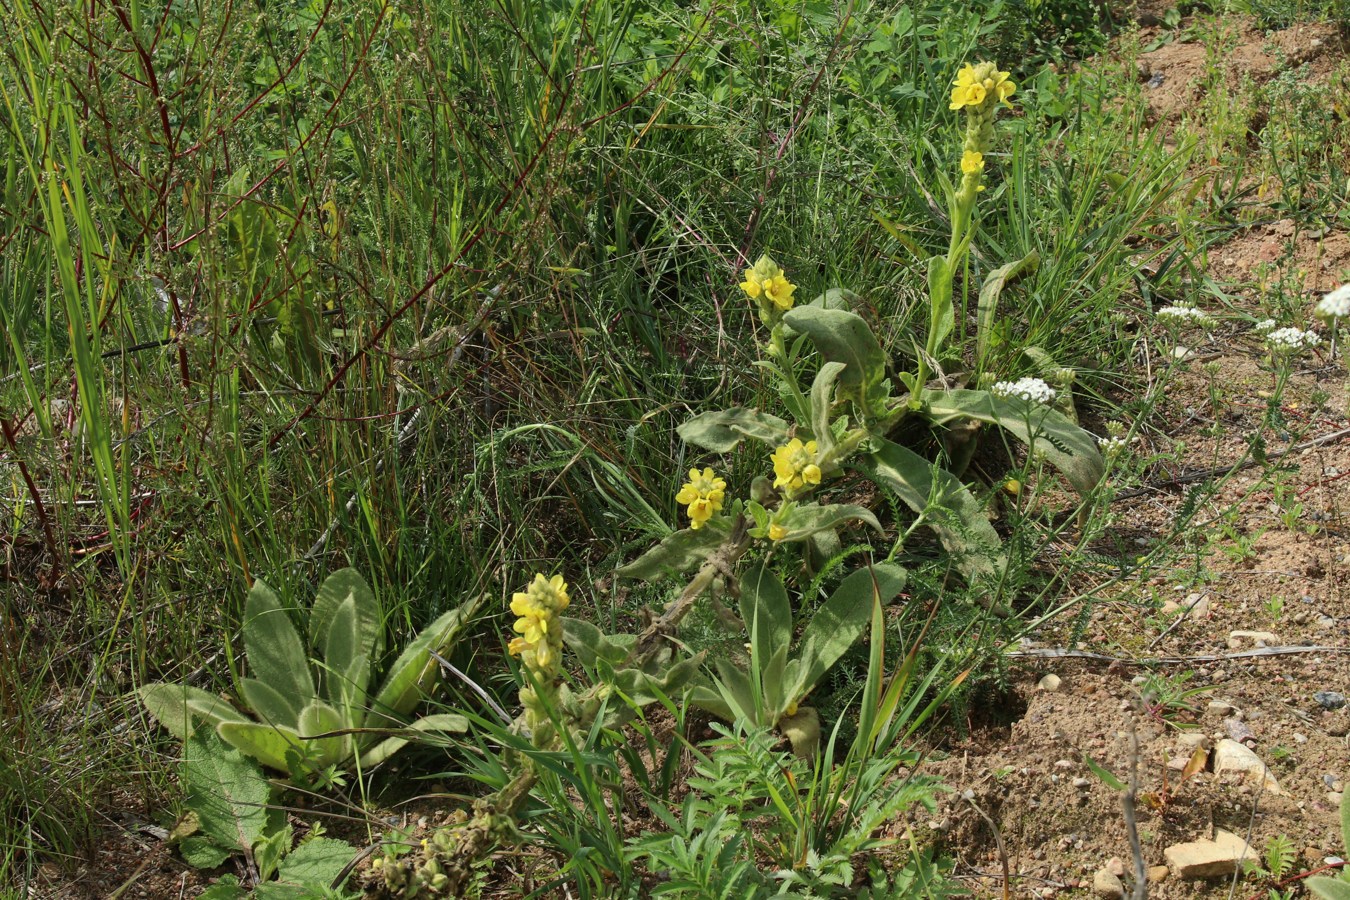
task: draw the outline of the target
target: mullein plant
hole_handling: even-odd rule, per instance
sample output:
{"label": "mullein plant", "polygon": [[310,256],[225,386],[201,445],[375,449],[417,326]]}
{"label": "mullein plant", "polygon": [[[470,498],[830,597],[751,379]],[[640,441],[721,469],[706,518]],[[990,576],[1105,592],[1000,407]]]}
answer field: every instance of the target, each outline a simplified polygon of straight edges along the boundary
{"label": "mullein plant", "polygon": [[[994,391],[928,386],[953,331],[952,281],[970,247],[973,216],[993,142],[996,108],[1008,105],[1016,88],[992,63],[963,67],[954,84],[952,105],[967,116],[959,186],[950,191],[952,234],[947,254],[929,261],[930,330],[914,371],[898,376],[906,392],[893,397],[887,357],[868,323],[849,308],[848,291],[831,290],[804,304],[796,303],[798,287],[767,253],[744,271],[740,286],[769,333],[761,366],[776,383],[787,419],[761,409],[739,408],[702,413],[677,428],[684,442],[715,454],[731,454],[746,439],[765,445],[762,472],[739,497],[713,466],[694,467],[671,494],[685,523],[616,574],[653,582],[679,576],[685,584],[638,635],[605,635],[592,624],[560,615],[568,606],[568,588],[560,578],[539,576],[511,600],[515,634],[508,649],[522,660],[521,714],[512,726],[522,750],[509,755],[518,772],[506,787],[482,799],[406,859],[385,858],[373,889],[377,896],[408,897],[452,893],[467,883],[473,863],[497,842],[513,839],[514,823],[540,776],[530,752],[577,747],[623,722],[643,705],[676,696],[692,684],[688,700],[720,716],[781,730],[801,756],[813,756],[821,732],[816,711],[804,702],[825,674],[900,593],[907,575],[899,562],[909,536],[921,525],[931,528],[959,571],[995,611],[1006,557],[983,504],[953,470],[892,439],[913,418],[938,437],[993,424],[1028,445],[1031,455],[1059,469],[1079,493],[1090,493],[1104,473],[1095,439],[1049,403],[1072,401],[1042,381],[1009,381]],[[867,567],[846,574],[800,631],[781,571],[819,575],[843,557],[841,531],[860,523],[880,533],[882,523],[865,505],[831,502],[831,493],[847,475],[870,480],[914,510],[916,517]],[[748,658],[719,660],[713,672],[700,675],[704,658],[677,655],[676,628],[700,599],[721,592],[732,596],[745,629]],[[980,292],[979,355],[1003,284],[1037,265],[1035,254],[992,271]],[[562,649],[571,652],[591,684],[572,691],[563,678]],[[784,567],[757,561],[739,573],[736,568],[750,551],[789,563]],[[897,700],[889,693],[860,714],[871,721]],[[815,373],[805,387],[801,376],[812,366]]]}

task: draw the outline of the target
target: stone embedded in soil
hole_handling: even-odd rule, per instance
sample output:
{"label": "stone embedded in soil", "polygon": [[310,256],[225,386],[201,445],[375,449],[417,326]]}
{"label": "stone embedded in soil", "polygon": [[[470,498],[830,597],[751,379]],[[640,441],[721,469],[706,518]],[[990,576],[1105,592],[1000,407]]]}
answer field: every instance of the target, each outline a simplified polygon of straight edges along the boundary
{"label": "stone embedded in soil", "polygon": [[1229,772],[1237,772],[1242,774],[1245,780],[1262,785],[1264,790],[1272,794],[1283,794],[1279,784],[1264,762],[1250,749],[1243,744],[1231,739],[1222,739],[1216,744],[1213,761],[1213,769],[1216,775],[1222,775]]}
{"label": "stone embedded in soil", "polygon": [[1222,829],[1217,829],[1214,840],[1202,840],[1174,845],[1165,849],[1164,853],[1170,872],[1183,879],[1204,879],[1231,876],[1244,860],[1257,860],[1256,855],[1242,838]]}
{"label": "stone embedded in soil", "polygon": [[1112,900],[1120,900],[1125,894],[1124,887],[1119,877],[1106,869],[1101,869],[1095,875],[1093,881],[1093,892],[1095,896]]}
{"label": "stone embedded in soil", "polygon": [[1345,695],[1341,693],[1333,691],[1319,691],[1314,694],[1313,698],[1319,705],[1328,710],[1335,710],[1347,705],[1347,699]]}
{"label": "stone embedded in soil", "polygon": [[1147,869],[1147,883],[1161,883],[1169,876],[1170,870],[1168,866],[1159,865],[1161,866],[1152,866]]}
{"label": "stone embedded in soil", "polygon": [[1047,674],[1038,681],[1037,685],[1039,690],[1047,692],[1056,692],[1060,689],[1062,682],[1061,678],[1054,674]]}
{"label": "stone embedded in soil", "polygon": [[1223,701],[1213,700],[1208,703],[1206,711],[1211,714],[1226,717],[1232,714],[1236,710],[1233,705]]}
{"label": "stone embedded in soil", "polygon": [[1259,647],[1264,646],[1277,646],[1280,642],[1278,637],[1273,632],[1263,631],[1234,630],[1230,632],[1228,643],[1229,647],[1234,649],[1243,646],[1244,642],[1250,642]]}

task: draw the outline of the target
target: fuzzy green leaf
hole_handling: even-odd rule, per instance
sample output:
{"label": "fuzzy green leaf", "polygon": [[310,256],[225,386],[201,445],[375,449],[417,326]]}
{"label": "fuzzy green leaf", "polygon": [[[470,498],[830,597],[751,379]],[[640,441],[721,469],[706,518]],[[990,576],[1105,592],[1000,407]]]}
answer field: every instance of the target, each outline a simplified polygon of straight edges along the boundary
{"label": "fuzzy green leaf", "polygon": [[369,634],[363,629],[355,594],[347,596],[333,613],[328,626],[324,645],[323,678],[324,694],[341,715],[347,727],[360,727],[364,718],[367,687],[370,675],[370,658],[367,654]]}
{"label": "fuzzy green leaf", "polygon": [[839,387],[868,406],[884,397],[886,358],[871,329],[862,318],[849,311],[804,306],[795,308],[785,314],[784,321],[793,329],[808,335],[825,361],[842,363],[845,367],[837,376]]}
{"label": "fuzzy green leaf", "polygon": [[945,257],[935,256],[929,260],[928,280],[930,311],[930,334],[927,341],[927,348],[935,355],[940,356],[946,339],[954,327],[954,310],[952,297],[953,275]]}
{"label": "fuzzy green leaf", "polygon": [[593,668],[600,659],[612,665],[620,665],[628,656],[636,637],[629,635],[606,636],[596,626],[584,620],[561,616],[564,640],[568,648],[577,655],[584,667]]}
{"label": "fuzzy green leaf", "polygon": [[865,507],[849,504],[802,505],[793,510],[788,520],[788,531],[781,541],[792,542],[803,540],[822,531],[832,531],[850,521],[861,521],[880,531],[882,530],[879,522],[871,511]]}
{"label": "fuzzy green leaf", "polygon": [[1306,885],[1313,893],[1325,900],[1350,900],[1350,881],[1341,880],[1323,876],[1316,876],[1307,879]]}
{"label": "fuzzy green leaf", "polygon": [[319,738],[318,736],[352,727],[337,710],[323,700],[314,699],[301,711],[297,725],[297,730],[306,744],[306,758],[319,768],[342,763],[353,755],[353,738],[351,734]]}
{"label": "fuzzy green leaf", "polygon": [[1082,495],[1091,491],[1104,475],[1105,466],[1094,437],[1056,410],[1039,404],[1029,404],[1022,399],[1000,397],[986,391],[972,390],[925,391],[924,398],[929,417],[940,424],[967,418],[998,425],[1028,445],[1066,475],[1071,485]]}
{"label": "fuzzy green leaf", "polygon": [[192,735],[198,722],[205,723],[212,729],[222,721],[248,721],[245,717],[224,700],[198,688],[182,685],[154,683],[143,686],[135,692],[155,718],[174,736],[185,741]]}
{"label": "fuzzy green leaf", "polygon": [[1008,263],[993,270],[986,278],[980,292],[977,308],[976,347],[976,358],[978,366],[982,369],[989,350],[989,342],[994,323],[1001,292],[1007,283],[1022,275],[1034,273],[1039,264],[1040,258],[1038,252],[1033,250],[1020,260]]}
{"label": "fuzzy green leaf", "polygon": [[785,695],[786,703],[799,702],[815,687],[819,680],[858,639],[870,621],[874,601],[879,601],[884,608],[904,588],[906,571],[897,565],[883,563],[855,571],[845,578],[821,607],[803,631],[798,646],[797,657],[799,668],[794,679],[790,679]]}
{"label": "fuzzy green leaf", "polygon": [[380,690],[372,699],[372,709],[367,719],[367,727],[401,727],[399,719],[408,716],[422,697],[438,666],[431,656],[432,649],[444,656],[469,625],[481,602],[479,596],[442,615],[409,643],[391,668]]}
{"label": "fuzzy green leaf", "polygon": [[699,529],[686,529],[672,533],[631,563],[616,569],[616,576],[654,582],[670,574],[686,572],[702,564],[720,546],[727,536],[727,528],[714,518]]}
{"label": "fuzzy green leaf", "polygon": [[309,620],[309,640],[314,649],[325,649],[328,639],[327,633],[333,617],[344,601],[352,599],[355,606],[357,628],[360,638],[357,643],[371,660],[379,660],[384,650],[383,611],[376,597],[362,576],[354,568],[344,568],[328,576],[318,589]]}
{"label": "fuzzy green leaf", "polygon": [[793,621],[791,605],[784,585],[765,563],[749,566],[740,579],[739,610],[759,665],[764,666],[779,648],[788,648],[791,642]]}
{"label": "fuzzy green leaf", "polygon": [[230,721],[221,723],[217,728],[218,735],[227,743],[236,748],[245,755],[276,771],[291,774],[286,759],[287,750],[303,746],[298,732],[289,727],[247,722]]}
{"label": "fuzzy green leaf", "polygon": [[238,684],[238,688],[243,704],[263,723],[290,727],[294,727],[298,719],[300,707],[291,696],[284,695],[270,685],[253,678],[240,678]]}
{"label": "fuzzy green leaf", "polygon": [[418,733],[432,734],[437,733],[462,733],[468,730],[470,724],[464,716],[453,714],[437,714],[421,718],[400,731],[400,733],[387,738],[374,746],[361,757],[360,764],[362,768],[370,768],[382,763],[416,738]]}
{"label": "fuzzy green leaf", "polygon": [[[201,833],[222,847],[241,852],[248,852],[265,832],[271,787],[256,764],[238,751],[227,746],[216,733],[200,728],[184,744],[183,778],[188,808],[197,814]],[[223,727],[238,723],[224,723]]]}
{"label": "fuzzy green leaf", "polygon": [[307,653],[298,633],[275,593],[260,579],[256,579],[246,601],[243,628],[243,638],[251,676],[275,689],[284,697],[292,698],[297,709],[317,695],[309,667]]}
{"label": "fuzzy green leaf", "polygon": [[718,453],[730,452],[745,438],[755,439],[774,447],[787,441],[788,423],[782,419],[759,410],[739,407],[726,410],[705,412],[687,421],[677,428],[677,432],[685,443]]}
{"label": "fuzzy green leaf", "polygon": [[992,576],[1006,565],[1001,540],[976,499],[958,479],[903,446],[879,439],[874,452],[855,461],[855,465],[873,480],[895,491],[900,500],[917,512],[928,513],[927,523],[937,534],[945,549],[953,555],[956,567],[968,578]]}
{"label": "fuzzy green leaf", "polygon": [[812,421],[811,425],[813,436],[817,443],[817,453],[822,456],[832,450],[835,444],[834,434],[830,426],[835,384],[839,376],[847,366],[841,362],[826,362],[819,370],[813,382],[810,401]]}
{"label": "fuzzy green leaf", "polygon": [[218,882],[209,886],[198,896],[198,900],[245,900],[250,897],[249,892],[239,885],[236,877],[231,875],[225,875]]}

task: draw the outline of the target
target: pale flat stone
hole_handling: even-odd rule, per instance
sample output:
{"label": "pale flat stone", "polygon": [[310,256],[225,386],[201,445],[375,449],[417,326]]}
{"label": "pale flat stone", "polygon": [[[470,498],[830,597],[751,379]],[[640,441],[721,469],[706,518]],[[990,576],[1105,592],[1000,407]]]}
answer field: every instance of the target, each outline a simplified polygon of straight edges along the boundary
{"label": "pale flat stone", "polygon": [[1248,641],[1269,646],[1275,646],[1279,644],[1279,639],[1274,633],[1266,631],[1258,631],[1236,630],[1230,632],[1229,637],[1230,641]]}
{"label": "pale flat stone", "polygon": [[1216,775],[1220,775],[1231,772],[1241,773],[1248,782],[1260,785],[1269,793],[1279,795],[1283,793],[1277,781],[1266,765],[1253,751],[1243,744],[1231,739],[1221,739],[1216,744],[1213,756],[1213,769]]}
{"label": "pale flat stone", "polygon": [[1164,854],[1169,872],[1183,879],[1203,879],[1230,876],[1244,860],[1256,860],[1257,856],[1242,838],[1219,828],[1214,839],[1177,844],[1165,849]]}
{"label": "pale flat stone", "polygon": [[1126,892],[1120,878],[1105,868],[1095,874],[1093,881],[1093,892],[1096,897],[1104,898],[1104,900],[1121,900]]}
{"label": "pale flat stone", "polygon": [[1047,692],[1058,692],[1063,682],[1059,676],[1052,674],[1047,674],[1038,681],[1037,685],[1039,690]]}

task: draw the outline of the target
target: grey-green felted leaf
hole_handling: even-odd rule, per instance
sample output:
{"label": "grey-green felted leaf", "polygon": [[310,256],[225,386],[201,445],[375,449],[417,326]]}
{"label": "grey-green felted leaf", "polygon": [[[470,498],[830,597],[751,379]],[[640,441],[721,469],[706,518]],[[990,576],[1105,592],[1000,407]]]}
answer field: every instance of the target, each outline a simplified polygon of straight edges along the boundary
{"label": "grey-green felted leaf", "polygon": [[874,453],[854,459],[854,465],[875,481],[893,490],[900,500],[917,512],[929,512],[926,521],[938,536],[945,549],[953,555],[956,567],[968,578],[992,576],[1007,564],[1000,539],[978,502],[965,486],[949,473],[902,446],[885,440],[876,440]]}
{"label": "grey-green felted leaf", "polygon": [[224,700],[198,688],[182,685],[155,683],[143,686],[135,692],[155,718],[174,736],[185,742],[194,731],[197,724],[204,723],[212,729],[222,721],[246,721],[247,719]]}
{"label": "grey-green felted leaf", "polygon": [[561,616],[565,644],[578,658],[584,666],[593,668],[598,660],[603,660],[612,665],[618,665],[627,658],[635,638],[631,635],[620,635],[612,638],[605,635],[594,625],[584,620]]}
{"label": "grey-green felted leaf", "polygon": [[757,724],[770,728],[790,702],[786,694],[785,674],[788,666],[788,657],[789,647],[785,644],[776,648],[773,654],[765,661],[761,661],[762,669],[760,675],[761,703],[761,716]]}
{"label": "grey-green felted leaf", "polygon": [[236,750],[229,747],[213,731],[199,728],[184,744],[183,778],[187,807],[197,814],[202,836],[209,838],[222,847],[242,852],[249,851],[264,833],[267,822],[267,805],[270,799],[271,787],[255,763]]}
{"label": "grey-green felted leaf", "polygon": [[200,835],[194,835],[184,838],[178,845],[180,854],[185,862],[197,869],[213,869],[223,864],[230,856],[239,851],[223,848],[211,838]]}
{"label": "grey-green felted leaf", "polygon": [[701,684],[694,687],[688,697],[689,704],[728,722],[734,721],[738,716],[720,690]]}
{"label": "grey-green felted leaf", "polygon": [[276,726],[250,722],[222,722],[216,729],[223,740],[247,756],[279,772],[291,774],[286,758],[287,750],[302,747],[298,732],[288,726]]}
{"label": "grey-green felted leaf", "polygon": [[277,880],[282,883],[308,887],[321,891],[327,889],[356,854],[355,848],[343,841],[329,838],[319,837],[306,841],[298,846],[282,859],[277,875]]}
{"label": "grey-green felted leaf", "polygon": [[843,362],[826,362],[819,370],[813,382],[811,397],[812,434],[817,444],[817,453],[821,456],[831,451],[835,445],[834,434],[831,428],[831,409],[833,405],[835,382],[846,367]]}
{"label": "grey-green felted leaf", "polygon": [[751,638],[759,665],[764,666],[779,648],[787,648],[791,643],[793,616],[791,605],[785,588],[776,575],[763,563],[750,565],[740,578],[739,610],[748,634]]}
{"label": "grey-green felted leaf", "polygon": [[383,611],[376,597],[362,576],[354,568],[344,568],[329,575],[319,588],[310,614],[309,633],[311,645],[317,650],[323,649],[328,639],[327,632],[333,616],[345,600],[351,598],[355,603],[357,627],[360,639],[357,643],[371,660],[379,660],[383,653],[384,639]]}
{"label": "grey-green felted leaf", "polygon": [[791,542],[803,540],[822,531],[831,531],[851,521],[862,521],[881,532],[880,524],[873,513],[865,507],[848,504],[838,504],[820,505],[810,504],[796,507],[787,521],[787,533],[780,541]]}
{"label": "grey-green felted leaf", "polygon": [[886,358],[869,326],[862,318],[851,312],[806,306],[794,308],[784,315],[784,321],[793,329],[808,335],[818,351],[826,361],[843,363],[845,367],[837,377],[839,387],[869,407],[884,396],[883,384],[885,377]]}
{"label": "grey-green felted leaf", "polygon": [[728,532],[714,519],[698,529],[686,529],[672,533],[631,563],[616,569],[618,577],[633,578],[654,582],[673,573],[684,573],[701,565],[724,542]]}
{"label": "grey-green felted leaf", "polygon": [[1307,878],[1306,885],[1316,895],[1327,900],[1350,900],[1350,881],[1321,876]]}
{"label": "grey-green felted leaf", "polygon": [[341,715],[347,727],[360,727],[365,716],[366,692],[370,674],[370,658],[367,654],[369,634],[363,629],[355,594],[347,596],[333,613],[330,619],[323,648],[322,681],[325,695],[333,706]]}
{"label": "grey-green felted leaf", "polygon": [[683,688],[697,673],[704,656],[700,654],[685,658],[662,669],[658,676],[633,668],[622,669],[615,672],[612,683],[616,689],[623,693],[629,702],[636,706],[641,707],[660,700],[662,696],[668,697]]}
{"label": "grey-green felted leaf", "polygon": [[297,709],[317,695],[309,667],[307,652],[298,633],[275,593],[260,579],[256,579],[246,601],[243,628],[243,638],[251,676],[273,688],[284,697],[294,698]]}
{"label": "grey-green felted leaf", "polygon": [[261,721],[266,724],[294,727],[298,719],[301,706],[308,698],[296,698],[292,695],[284,695],[270,685],[254,678],[241,678],[237,684],[243,703]]}
{"label": "grey-green felted leaf", "polygon": [[884,608],[903,588],[907,577],[903,568],[885,563],[855,571],[845,578],[820,608],[802,632],[796,655],[801,667],[786,693],[787,702],[800,702],[816,685],[819,680],[858,639],[870,621],[875,592]]}
{"label": "grey-green felted leaf", "polygon": [[297,725],[297,731],[308,746],[307,758],[319,768],[342,763],[353,756],[353,736],[349,734],[320,738],[316,736],[346,729],[350,726],[336,709],[324,701],[315,698],[301,711]]}
{"label": "grey-green felted leaf", "polygon": [[924,398],[929,417],[940,424],[967,418],[998,425],[1032,448],[1062,472],[1079,493],[1086,494],[1094,488],[1103,476],[1105,467],[1094,437],[1053,408],[1016,398],[999,397],[987,391],[971,390],[925,391]]}
{"label": "grey-green felted leaf", "polygon": [[437,669],[437,664],[430,654],[433,649],[443,656],[469,625],[481,602],[481,597],[467,601],[460,606],[445,613],[420,633],[406,647],[389,671],[380,690],[372,699],[371,712],[367,719],[367,727],[399,727],[402,723],[398,720],[408,716],[425,693],[425,689]]}
{"label": "grey-green felted leaf", "polygon": [[439,733],[462,733],[468,730],[469,722],[464,716],[453,714],[437,714],[421,718],[404,729],[400,733],[387,738],[374,746],[361,757],[360,763],[363,769],[373,767],[383,762],[416,738],[418,733],[432,734]]}
{"label": "grey-green felted leaf", "polygon": [[718,453],[730,453],[744,438],[752,438],[774,447],[787,441],[788,423],[782,419],[759,410],[739,407],[726,410],[712,411],[698,415],[679,426],[676,431],[685,443]]}
{"label": "grey-green felted leaf", "polygon": [[989,348],[989,339],[994,323],[1001,292],[1007,283],[1025,274],[1033,273],[1039,265],[1040,258],[1038,252],[1033,250],[1021,259],[1004,265],[993,270],[986,278],[980,292],[977,309],[976,346],[976,359],[981,367],[986,359]]}
{"label": "grey-green felted leaf", "polygon": [[952,297],[953,275],[944,256],[934,256],[929,260],[928,280],[930,311],[930,334],[926,345],[934,354],[940,356],[946,339],[954,327],[954,311]]}
{"label": "grey-green felted leaf", "polygon": [[716,659],[713,664],[718,674],[714,685],[732,714],[728,721],[741,717],[753,720],[756,707],[751,683],[748,673],[727,659]]}

